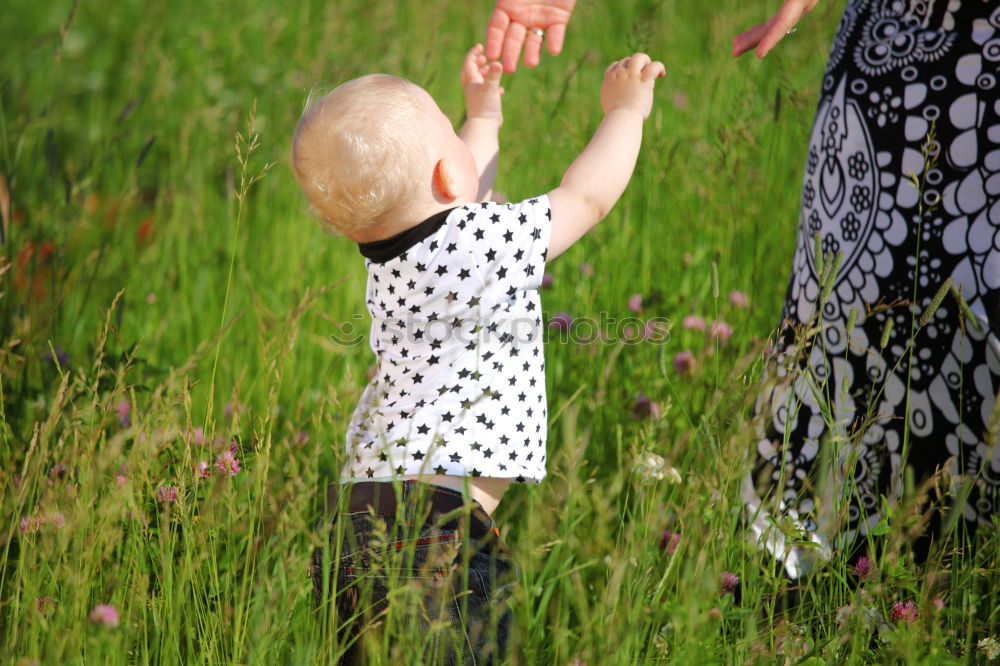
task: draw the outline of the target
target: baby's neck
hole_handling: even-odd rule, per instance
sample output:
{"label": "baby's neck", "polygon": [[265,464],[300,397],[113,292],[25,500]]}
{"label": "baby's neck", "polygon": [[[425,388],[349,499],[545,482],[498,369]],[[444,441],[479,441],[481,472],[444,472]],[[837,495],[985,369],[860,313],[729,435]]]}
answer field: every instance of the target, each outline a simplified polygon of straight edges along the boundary
{"label": "baby's neck", "polygon": [[419,224],[436,214],[471,202],[462,198],[444,202],[436,201],[432,204],[413,208],[405,215],[394,221],[371,226],[359,231],[352,232],[347,236],[356,243],[369,243],[386,239],[401,233]]}
{"label": "baby's neck", "polygon": [[479,503],[487,514],[492,515],[512,480],[503,478],[475,477],[469,477],[446,475],[411,475],[404,477],[420,482],[444,487],[461,492],[465,495],[468,487],[468,497]]}

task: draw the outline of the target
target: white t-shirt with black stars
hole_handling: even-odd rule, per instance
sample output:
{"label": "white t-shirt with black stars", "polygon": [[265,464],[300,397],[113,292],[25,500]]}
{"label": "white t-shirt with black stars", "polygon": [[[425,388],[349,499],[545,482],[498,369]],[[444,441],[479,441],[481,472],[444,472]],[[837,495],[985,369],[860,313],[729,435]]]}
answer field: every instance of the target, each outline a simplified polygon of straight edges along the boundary
{"label": "white t-shirt with black stars", "polygon": [[539,292],[551,232],[551,212],[547,195],[512,204],[471,203],[445,211],[392,238],[359,245],[368,269],[367,306],[372,318],[370,344],[377,357],[377,368],[352,417],[347,434],[348,455],[341,481],[390,480],[404,475],[435,474],[507,478],[523,482],[539,482],[545,475],[547,418],[541,309]]}

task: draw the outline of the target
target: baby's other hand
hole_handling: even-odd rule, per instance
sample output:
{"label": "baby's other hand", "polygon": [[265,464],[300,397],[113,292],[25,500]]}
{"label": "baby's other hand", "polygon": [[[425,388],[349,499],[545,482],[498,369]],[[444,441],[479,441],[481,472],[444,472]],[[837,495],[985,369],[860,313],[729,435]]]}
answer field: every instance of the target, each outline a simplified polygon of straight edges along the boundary
{"label": "baby's other hand", "polygon": [[645,120],[651,112],[655,79],[665,75],[665,67],[660,61],[652,61],[647,54],[637,53],[627,58],[611,63],[606,70],[601,92],[601,104],[605,113],[618,109],[633,110],[641,114]]}
{"label": "baby's other hand", "polygon": [[464,90],[468,118],[482,118],[494,120],[500,125],[502,121],[502,109],[501,100],[504,90],[499,85],[502,73],[502,66],[499,62],[487,63],[482,44],[478,44],[466,53],[461,72],[461,80]]}

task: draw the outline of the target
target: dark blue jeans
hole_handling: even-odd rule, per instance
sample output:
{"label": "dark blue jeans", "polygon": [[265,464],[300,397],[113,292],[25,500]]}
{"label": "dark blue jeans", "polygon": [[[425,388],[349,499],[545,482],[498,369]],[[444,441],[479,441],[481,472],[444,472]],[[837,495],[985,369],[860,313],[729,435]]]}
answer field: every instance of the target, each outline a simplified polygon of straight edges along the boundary
{"label": "dark blue jeans", "polygon": [[[341,645],[350,645],[342,663],[412,663],[462,665],[498,664],[504,660],[511,617],[508,600],[520,572],[489,517],[475,501],[465,503],[459,492],[436,486],[409,481],[343,484],[332,524],[328,552],[318,548],[314,553],[312,578],[317,605],[332,597],[336,607]],[[326,596],[323,583],[323,571],[330,571]]]}

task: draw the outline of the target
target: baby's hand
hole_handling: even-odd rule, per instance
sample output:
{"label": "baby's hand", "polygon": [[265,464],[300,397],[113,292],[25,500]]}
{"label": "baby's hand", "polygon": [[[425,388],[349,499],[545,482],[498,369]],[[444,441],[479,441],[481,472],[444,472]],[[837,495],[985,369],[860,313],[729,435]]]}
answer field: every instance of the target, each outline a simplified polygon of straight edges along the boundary
{"label": "baby's hand", "polygon": [[655,79],[665,75],[664,65],[658,61],[652,61],[646,54],[638,53],[629,57],[612,63],[606,70],[601,92],[601,104],[605,113],[618,109],[627,109],[637,111],[645,120],[651,112]]}
{"label": "baby's hand", "polygon": [[482,118],[495,120],[498,125],[502,124],[502,112],[501,97],[504,91],[499,85],[503,66],[497,62],[487,64],[482,44],[477,44],[466,54],[461,72],[461,81],[464,89],[468,118]]}

